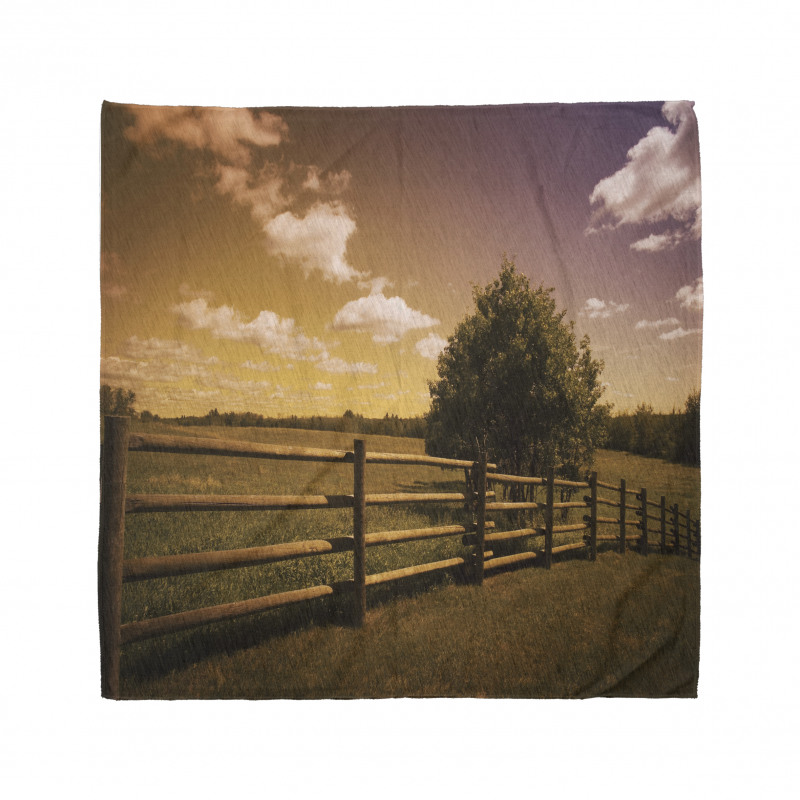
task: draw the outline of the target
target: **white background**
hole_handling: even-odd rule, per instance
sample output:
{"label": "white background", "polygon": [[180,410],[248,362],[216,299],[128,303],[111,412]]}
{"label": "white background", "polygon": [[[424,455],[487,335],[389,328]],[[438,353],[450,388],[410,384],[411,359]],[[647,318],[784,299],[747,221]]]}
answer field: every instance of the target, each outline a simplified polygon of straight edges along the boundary
{"label": "white background", "polygon": [[[796,473],[796,311],[798,296],[796,237],[798,13],[791,3],[635,2],[548,4],[421,2],[256,3],[106,2],[6,3],[0,13],[3,211],[2,280],[2,575],[2,783],[11,798],[56,795],[134,797],[267,795],[277,797],[515,795],[714,796],[785,796],[796,791],[797,687],[795,663],[798,533],[793,516]],[[704,554],[700,699],[693,701],[442,701],[114,703],[100,700],[96,592],[99,317],[100,107],[102,100],[153,104],[256,105],[397,105],[693,99],[700,126],[704,211],[705,319],[702,424]]]}

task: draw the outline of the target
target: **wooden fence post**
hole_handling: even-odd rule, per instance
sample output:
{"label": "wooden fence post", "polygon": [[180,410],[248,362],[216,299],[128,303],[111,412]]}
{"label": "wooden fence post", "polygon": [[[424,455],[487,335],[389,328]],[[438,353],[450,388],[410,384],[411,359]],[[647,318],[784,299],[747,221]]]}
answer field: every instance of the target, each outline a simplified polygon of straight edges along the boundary
{"label": "wooden fence post", "polygon": [[678,504],[674,504],[672,507],[672,532],[674,536],[674,555],[680,555],[680,530]]}
{"label": "wooden fence post", "polygon": [[691,509],[687,509],[686,519],[687,541],[687,554],[688,558],[692,558],[693,551],[692,547],[691,524]]}
{"label": "wooden fence post", "polygon": [[595,561],[597,557],[597,472],[592,472],[589,477],[590,491],[590,529],[589,552],[589,557],[591,561]]}
{"label": "wooden fence post", "polygon": [[646,488],[641,488],[640,492],[641,510],[641,534],[640,551],[642,555],[647,556],[648,552],[647,496],[647,492]]}
{"label": "wooden fence post", "polygon": [[474,571],[473,580],[478,585],[482,585],[484,576],[486,499],[487,469],[487,461],[486,454],[482,454],[480,462],[475,462],[473,469],[476,473],[477,480],[476,516],[476,546],[474,558]]}
{"label": "wooden fence post", "polygon": [[101,662],[101,693],[104,698],[119,699],[120,637],[123,557],[124,553],[125,503],[126,487],[127,457],[129,439],[129,417],[105,416],[103,454],[101,472],[100,534],[98,557],[98,576]]}
{"label": "wooden fence post", "polygon": [[545,568],[550,570],[552,563],[553,533],[554,507],[554,467],[549,467],[547,475],[546,502],[545,515]]}
{"label": "wooden fence post", "polygon": [[620,480],[620,510],[619,514],[620,528],[620,552],[624,555],[626,551],[626,497],[627,493],[626,488],[626,481],[624,478]]}
{"label": "wooden fence post", "polygon": [[366,497],[365,488],[366,453],[364,440],[354,439],[354,458],[353,525],[354,542],[353,559],[354,589],[354,601],[353,624],[357,627],[363,626],[366,610],[366,570],[365,561],[366,557],[365,530]]}
{"label": "wooden fence post", "polygon": [[660,511],[661,537],[660,546],[661,554],[665,555],[667,551],[666,540],[666,498],[662,494],[660,504]]}

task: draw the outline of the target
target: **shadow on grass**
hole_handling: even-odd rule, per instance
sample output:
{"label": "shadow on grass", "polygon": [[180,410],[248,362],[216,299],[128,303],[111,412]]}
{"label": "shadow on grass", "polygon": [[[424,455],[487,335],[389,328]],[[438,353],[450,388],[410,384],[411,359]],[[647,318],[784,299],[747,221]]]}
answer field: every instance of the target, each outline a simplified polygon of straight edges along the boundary
{"label": "shadow on grass", "polygon": [[[122,651],[121,672],[123,696],[139,696],[135,688],[142,682],[187,669],[209,658],[255,647],[311,627],[352,626],[352,596],[343,594],[257,614],[237,620],[211,624],[173,635],[160,637],[126,646]],[[469,583],[472,577],[468,567],[454,567],[445,571],[415,576],[367,588],[367,607],[376,610],[403,598],[412,598],[436,589]],[[541,555],[535,562],[508,566],[492,570],[491,576],[524,569],[543,568],[544,560],[541,548],[525,543],[505,543],[516,546],[499,551],[494,547],[495,558],[512,550],[531,550]],[[635,692],[638,673],[634,669],[617,682],[603,686],[597,694],[623,695]],[[553,564],[561,564],[588,560],[588,550],[581,549],[554,555]],[[597,554],[617,551],[613,543],[600,543]],[[671,688],[677,697],[685,695],[685,687],[677,685]],[[685,682],[686,676],[680,676],[676,683]],[[664,647],[668,650],[671,643],[665,642]]]}
{"label": "shadow on grass", "polygon": [[[236,620],[210,624],[173,635],[159,637],[125,646],[121,658],[121,680],[124,688],[125,682],[134,685],[146,680],[189,668],[205,659],[254,647],[308,628],[332,626],[348,627],[352,625],[353,598],[349,594],[311,600],[297,605],[260,613]],[[470,579],[463,568],[455,567],[446,571],[400,579],[389,584],[369,587],[367,591],[367,605],[369,609],[380,608],[400,598],[412,598],[434,589],[466,582]]]}

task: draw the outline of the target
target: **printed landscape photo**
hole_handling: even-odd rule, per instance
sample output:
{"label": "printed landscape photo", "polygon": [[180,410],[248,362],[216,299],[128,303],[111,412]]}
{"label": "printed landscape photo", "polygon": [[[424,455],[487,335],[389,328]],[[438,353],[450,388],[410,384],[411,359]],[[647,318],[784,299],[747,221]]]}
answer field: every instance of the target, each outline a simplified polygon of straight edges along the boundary
{"label": "printed landscape photo", "polygon": [[521,698],[696,697],[699,671],[701,514],[699,437],[703,299],[699,136],[692,101],[401,108],[238,108],[138,106],[106,102],[102,107],[100,440],[102,449],[99,578],[102,695],[118,699],[468,697]]}

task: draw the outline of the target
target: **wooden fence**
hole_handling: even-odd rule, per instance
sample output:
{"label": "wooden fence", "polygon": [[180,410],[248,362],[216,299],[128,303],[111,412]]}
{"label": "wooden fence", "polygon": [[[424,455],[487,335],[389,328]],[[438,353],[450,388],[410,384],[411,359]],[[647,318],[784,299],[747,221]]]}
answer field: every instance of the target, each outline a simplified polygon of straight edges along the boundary
{"label": "wooden fence", "polygon": [[[118,699],[120,648],[129,643],[326,596],[344,594],[352,598],[353,625],[362,626],[366,610],[366,588],[424,574],[458,569],[469,581],[480,584],[488,572],[538,562],[550,568],[554,554],[584,550],[592,561],[596,558],[598,542],[614,542],[622,553],[632,544],[645,556],[651,549],[700,556],[700,524],[689,511],[682,512],[674,505],[648,500],[646,489],[628,490],[623,479],[618,486],[600,482],[594,472],[586,483],[556,479],[551,468],[545,478],[497,474],[496,465],[422,455],[367,452],[363,440],[355,439],[352,451],[306,448],[213,439],[130,433],[128,417],[106,417],[101,475],[101,502],[98,568],[102,696]],[[124,558],[125,519],[127,514],[210,510],[291,510],[352,508],[353,536],[306,540],[250,548],[131,559]],[[126,493],[127,455],[129,451],[187,454],[353,464],[353,493],[344,495],[150,495]],[[339,552],[353,552],[352,579],[121,624],[122,585],[127,582],[243,567]],[[465,492],[366,494],[365,485],[366,464],[418,465],[464,470]],[[373,574],[366,573],[366,547],[460,535],[468,551],[464,556]],[[373,505],[459,503],[465,510],[464,524],[366,533],[366,508]],[[495,557],[493,544],[530,537],[542,537],[543,548]],[[510,511],[518,520],[531,511],[531,524],[511,530],[498,530],[486,514]],[[576,508],[588,511],[579,524],[554,525],[556,511]],[[571,491],[589,490],[589,494],[577,501],[555,502],[555,487]],[[584,532],[582,541],[553,546],[554,533]],[[492,486],[514,487],[513,500],[499,500]],[[535,502],[533,492],[538,485],[545,488],[546,502]],[[619,509],[617,517],[599,516],[599,506]],[[535,510],[542,511],[544,526],[533,526],[532,517]],[[613,526],[617,533],[599,535],[599,526]],[[614,492],[614,500],[598,496],[599,488]]]}

